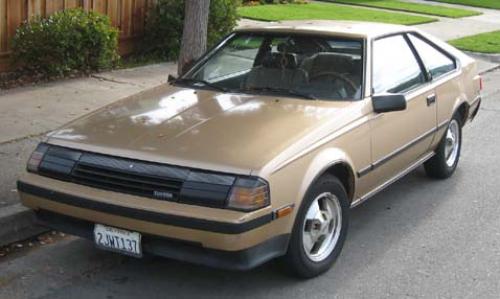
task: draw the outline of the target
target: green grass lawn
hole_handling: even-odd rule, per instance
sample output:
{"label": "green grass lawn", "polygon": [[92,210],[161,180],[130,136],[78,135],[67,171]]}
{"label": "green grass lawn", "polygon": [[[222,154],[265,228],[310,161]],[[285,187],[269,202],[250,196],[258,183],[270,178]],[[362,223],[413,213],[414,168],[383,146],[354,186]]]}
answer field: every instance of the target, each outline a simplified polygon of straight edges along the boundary
{"label": "green grass lawn", "polygon": [[500,53],[500,31],[495,31],[466,37],[449,41],[449,43],[458,48],[463,50],[475,52],[486,53]]}
{"label": "green grass lawn", "polygon": [[470,6],[486,8],[500,9],[500,1],[498,0],[434,0],[434,1],[447,3],[456,4],[460,4]]}
{"label": "green grass lawn", "polygon": [[404,14],[378,11],[356,7],[326,3],[310,3],[308,4],[265,5],[249,6],[245,6],[238,8],[238,12],[241,17],[258,20],[270,21],[289,20],[321,19],[328,20],[341,20],[364,21],[378,22],[410,25],[426,23],[436,21],[436,19],[422,16],[416,16]]}
{"label": "green grass lawn", "polygon": [[[458,18],[477,15],[482,14],[479,12],[470,10],[446,7],[447,6],[440,6],[416,3],[406,2],[395,0],[330,0],[335,2],[356,5],[372,7],[381,8],[392,10],[402,11],[432,15],[453,18]],[[498,0],[500,4],[500,0]]]}

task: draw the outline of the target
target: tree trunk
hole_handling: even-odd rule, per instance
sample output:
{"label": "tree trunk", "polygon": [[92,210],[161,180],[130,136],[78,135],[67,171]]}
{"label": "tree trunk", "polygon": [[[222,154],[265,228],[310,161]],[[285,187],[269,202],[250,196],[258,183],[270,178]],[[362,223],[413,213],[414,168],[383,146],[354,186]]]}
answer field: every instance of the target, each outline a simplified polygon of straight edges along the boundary
{"label": "tree trunk", "polygon": [[194,62],[197,59],[206,51],[207,43],[207,37],[210,1],[211,0],[185,0],[185,11],[183,33],[180,54],[178,64],[178,74],[182,75]]}

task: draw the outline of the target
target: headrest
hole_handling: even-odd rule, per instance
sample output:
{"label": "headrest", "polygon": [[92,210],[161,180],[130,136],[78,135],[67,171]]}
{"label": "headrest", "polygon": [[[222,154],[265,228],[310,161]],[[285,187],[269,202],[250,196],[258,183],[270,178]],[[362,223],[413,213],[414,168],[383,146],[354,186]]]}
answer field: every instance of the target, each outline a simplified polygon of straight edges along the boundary
{"label": "headrest", "polygon": [[298,61],[297,56],[296,54],[288,53],[271,53],[267,54],[263,61],[262,65],[267,68],[290,69],[296,69],[298,66]]}
{"label": "headrest", "polygon": [[289,44],[284,42],[277,44],[277,48],[278,52],[294,52],[290,50],[292,49],[291,48]]}

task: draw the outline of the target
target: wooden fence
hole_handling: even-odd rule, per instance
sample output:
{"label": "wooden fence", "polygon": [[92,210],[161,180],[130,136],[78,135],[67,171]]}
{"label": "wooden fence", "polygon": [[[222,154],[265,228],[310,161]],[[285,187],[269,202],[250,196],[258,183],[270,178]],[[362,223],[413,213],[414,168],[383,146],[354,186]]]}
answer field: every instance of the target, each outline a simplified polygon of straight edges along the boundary
{"label": "wooden fence", "polygon": [[18,26],[26,20],[38,15],[45,17],[57,11],[72,8],[81,7],[86,10],[91,10],[105,14],[109,16],[113,24],[120,29],[120,53],[125,54],[129,53],[133,50],[134,40],[141,36],[143,32],[146,13],[156,0],[0,0],[0,71],[4,71],[8,69],[9,65],[10,45],[12,39]]}

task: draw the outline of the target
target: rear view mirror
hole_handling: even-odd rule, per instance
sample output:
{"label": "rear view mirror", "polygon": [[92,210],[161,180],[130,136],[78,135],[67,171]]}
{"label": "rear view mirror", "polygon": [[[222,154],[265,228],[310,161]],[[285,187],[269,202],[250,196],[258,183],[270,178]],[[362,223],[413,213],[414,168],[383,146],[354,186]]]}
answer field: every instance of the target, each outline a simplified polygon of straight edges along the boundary
{"label": "rear view mirror", "polygon": [[385,95],[377,95],[372,97],[372,102],[375,113],[381,113],[395,111],[400,111],[405,110],[407,105],[405,96],[401,94],[389,94]]}

